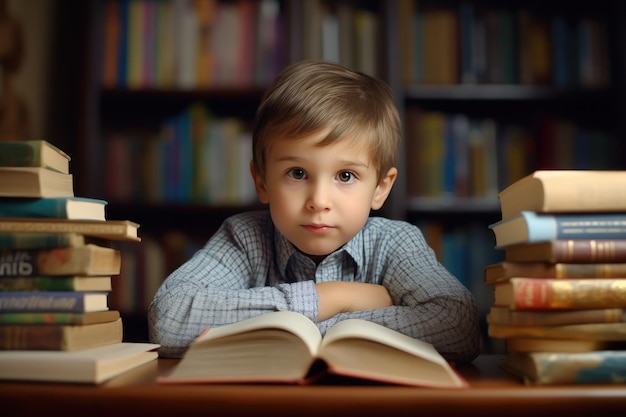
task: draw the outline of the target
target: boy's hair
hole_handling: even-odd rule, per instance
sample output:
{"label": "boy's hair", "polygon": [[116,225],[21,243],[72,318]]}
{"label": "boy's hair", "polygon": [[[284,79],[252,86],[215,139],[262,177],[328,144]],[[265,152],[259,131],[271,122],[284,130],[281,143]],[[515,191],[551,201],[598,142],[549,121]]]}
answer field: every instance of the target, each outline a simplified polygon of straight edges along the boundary
{"label": "boy's hair", "polygon": [[389,88],[383,81],[362,73],[350,70],[337,64],[320,61],[301,61],[288,67],[281,72],[267,90],[257,111],[253,134],[253,160],[255,171],[265,179],[265,155],[272,139],[278,137],[287,138],[298,138],[323,129],[330,129],[327,137],[318,144],[323,146],[348,137],[353,140],[368,141],[372,162],[377,170],[379,182],[389,169],[395,166],[402,131],[400,118]]}

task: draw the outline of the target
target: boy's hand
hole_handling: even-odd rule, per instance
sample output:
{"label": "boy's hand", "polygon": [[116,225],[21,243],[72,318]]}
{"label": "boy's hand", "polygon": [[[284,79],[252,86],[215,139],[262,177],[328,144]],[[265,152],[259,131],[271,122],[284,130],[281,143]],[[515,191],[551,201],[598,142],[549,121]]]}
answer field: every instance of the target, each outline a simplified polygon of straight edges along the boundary
{"label": "boy's hand", "polygon": [[391,298],[385,287],[381,285],[367,283],[353,282],[332,281],[314,284],[319,297],[318,321],[322,321],[342,312],[350,312],[374,309],[388,307],[393,305]]}

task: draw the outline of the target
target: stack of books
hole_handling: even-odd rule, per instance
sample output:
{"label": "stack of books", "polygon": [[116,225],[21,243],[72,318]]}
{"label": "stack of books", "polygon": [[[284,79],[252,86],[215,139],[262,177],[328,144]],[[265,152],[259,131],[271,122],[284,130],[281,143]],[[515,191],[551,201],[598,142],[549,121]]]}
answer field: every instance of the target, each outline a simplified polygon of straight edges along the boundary
{"label": "stack of books", "polygon": [[488,335],[505,342],[507,353],[501,367],[522,378],[526,383],[539,385],[585,383],[610,383],[626,381],[626,265],[626,171],[547,170],[534,172],[499,192],[502,220],[489,226],[495,237],[496,249],[504,250],[504,261],[484,268],[484,283],[493,287],[493,304],[487,316]]}
{"label": "stack of books", "polygon": [[[121,272],[121,252],[111,247],[111,240],[141,241],[137,234],[138,224],[127,220],[106,220],[106,201],[74,195],[69,155],[46,141],[0,141],[0,379],[16,379],[98,383],[132,366],[136,366],[156,358],[155,345],[123,343],[123,325],[119,311],[109,309],[108,296],[112,288],[111,278]],[[72,363],[82,363],[88,368],[78,369]],[[118,367],[118,360],[126,360],[126,366]],[[102,367],[98,360],[111,365]],[[136,358],[127,362],[129,355]],[[42,366],[50,370],[43,373]]]}

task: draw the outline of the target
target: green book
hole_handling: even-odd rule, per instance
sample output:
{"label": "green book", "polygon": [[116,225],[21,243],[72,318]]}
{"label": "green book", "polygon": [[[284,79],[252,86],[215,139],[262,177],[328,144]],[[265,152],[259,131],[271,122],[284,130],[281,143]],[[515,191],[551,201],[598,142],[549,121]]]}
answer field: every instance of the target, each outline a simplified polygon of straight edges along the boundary
{"label": "green book", "polygon": [[85,245],[85,239],[84,235],[76,233],[38,233],[18,232],[12,233],[0,233],[0,249],[14,249],[18,250],[31,249],[46,249],[66,247],[77,247]]}
{"label": "green book", "polygon": [[51,169],[65,174],[69,174],[69,163],[71,159],[67,154],[57,147],[44,140],[33,140],[29,141],[0,141],[0,167],[38,167]]}
{"label": "green book", "polygon": [[23,277],[0,277],[0,291],[112,291],[111,276],[39,276]]}

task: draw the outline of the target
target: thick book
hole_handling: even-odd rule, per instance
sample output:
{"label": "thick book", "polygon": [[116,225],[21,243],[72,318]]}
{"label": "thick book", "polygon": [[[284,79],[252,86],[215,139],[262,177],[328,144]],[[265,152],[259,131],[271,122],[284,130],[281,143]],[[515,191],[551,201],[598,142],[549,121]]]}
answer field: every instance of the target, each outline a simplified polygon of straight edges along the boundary
{"label": "thick book", "polygon": [[105,292],[74,292],[58,291],[54,292],[34,291],[2,291],[0,294],[0,313],[9,312],[84,312],[108,310],[108,294]]}
{"label": "thick book", "polygon": [[560,279],[563,278],[613,278],[626,277],[626,263],[553,263],[537,261],[538,262],[510,262],[504,261],[497,263],[487,265],[483,271],[483,282],[488,285],[506,281],[513,277],[546,278]]}
{"label": "thick book", "polygon": [[210,329],[197,338],[191,345],[180,362],[169,375],[159,378],[159,383],[285,383],[302,384],[311,383],[323,375],[334,375],[396,384],[442,388],[464,388],[469,385],[431,345],[374,323],[362,320],[344,320],[329,329],[323,339],[317,327],[310,319],[298,313],[282,311],[259,316],[230,325]]}
{"label": "thick book", "polygon": [[103,221],[87,220],[56,219],[36,218],[21,218],[0,218],[0,234],[5,233],[76,233],[94,237],[112,240],[140,241],[138,233],[139,224],[128,220],[107,220]]}
{"label": "thick book", "polygon": [[622,342],[626,341],[626,326],[621,323],[592,323],[549,326],[545,325],[537,326],[512,326],[490,324],[488,327],[488,336],[499,339],[524,338],[555,339],[588,340],[618,342]]}
{"label": "thick book", "polygon": [[623,384],[626,379],[626,350],[599,350],[597,351],[568,353],[564,352],[559,353],[551,352],[509,353],[500,364],[501,368],[520,378],[526,385],[561,385],[584,384]]}
{"label": "thick book", "polygon": [[0,328],[0,350],[57,350],[70,351],[91,348],[104,345],[123,342],[123,327],[121,317],[114,321],[100,323],[79,325],[43,324],[3,324]]}
{"label": "thick book", "polygon": [[124,343],[111,344],[99,347],[74,351],[0,351],[0,380],[38,381],[68,383],[99,384],[130,370],[157,359],[158,355],[156,350],[160,345],[145,343]]}
{"label": "thick book", "polygon": [[513,216],[489,225],[495,237],[496,243],[496,248],[503,248],[510,245],[548,241],[559,239],[626,239],[626,212],[618,213],[565,213],[553,214],[525,211]]}
{"label": "thick book", "polygon": [[488,324],[510,326],[547,326],[577,324],[594,323],[626,323],[626,309],[618,308],[606,308],[571,310],[514,310],[507,307],[497,306],[493,305],[485,317]]}
{"label": "thick book", "polygon": [[105,210],[108,202],[103,200],[83,197],[53,197],[49,198],[0,198],[0,218],[27,217],[56,218],[79,220],[106,220],[106,215]]}
{"label": "thick book", "polygon": [[540,261],[552,263],[615,263],[626,262],[626,239],[558,239],[553,241],[534,243],[514,245],[506,247],[504,257],[505,261],[512,262],[535,262]]}
{"label": "thick book", "polygon": [[84,246],[86,242],[85,235],[74,233],[40,233],[18,232],[16,233],[0,233],[0,249],[46,249],[68,247],[73,247]]}
{"label": "thick book", "polygon": [[539,170],[513,183],[498,194],[503,219],[515,216],[523,211],[548,212],[623,212],[626,206],[626,171],[592,170]]}
{"label": "thick book", "polygon": [[0,167],[0,197],[38,198],[61,197],[74,197],[73,178],[72,174],[67,174],[43,168],[14,168]]}
{"label": "thick book", "polygon": [[494,297],[493,306],[504,306],[514,310],[544,310],[610,308],[621,308],[626,307],[626,278],[562,279],[514,277],[505,282],[494,284]]}
{"label": "thick book", "polygon": [[85,246],[53,249],[14,250],[8,249],[0,250],[0,277],[37,276],[68,276],[73,275],[98,276],[119,275],[121,268],[121,255],[120,250],[93,244],[86,244]]}
{"label": "thick book", "polygon": [[24,312],[0,313],[0,324],[47,324],[70,325],[83,325],[110,322],[120,319],[120,312],[117,310],[106,310],[100,311],[82,313],[60,312],[53,313],[51,312]]}
{"label": "thick book", "polygon": [[0,277],[0,291],[103,291],[108,292],[112,290],[112,280],[110,276],[40,276],[18,277]]}
{"label": "thick book", "polygon": [[71,159],[69,155],[54,145],[47,141],[43,140],[30,140],[28,141],[0,141],[0,167],[28,167],[45,168],[57,171],[61,173],[70,174],[69,164]]}

